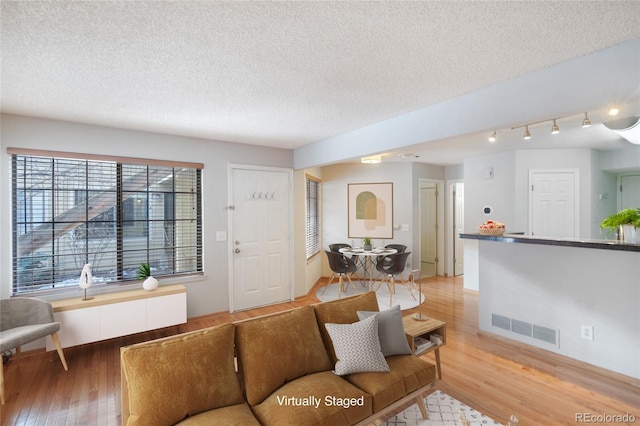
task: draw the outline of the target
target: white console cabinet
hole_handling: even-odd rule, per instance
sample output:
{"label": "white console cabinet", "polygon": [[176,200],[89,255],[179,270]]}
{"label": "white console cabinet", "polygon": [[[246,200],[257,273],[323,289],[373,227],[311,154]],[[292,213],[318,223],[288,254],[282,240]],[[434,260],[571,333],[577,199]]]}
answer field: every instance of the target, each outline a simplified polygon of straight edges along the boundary
{"label": "white console cabinet", "polygon": [[[127,335],[185,323],[187,319],[186,304],[186,288],[182,285],[159,286],[154,291],[136,290],[97,295],[93,299],[85,301],[79,298],[60,300],[51,302],[53,307],[55,320],[61,323],[61,328],[58,334],[63,347],[69,347]],[[56,349],[51,339],[47,338],[46,343],[47,351]]]}

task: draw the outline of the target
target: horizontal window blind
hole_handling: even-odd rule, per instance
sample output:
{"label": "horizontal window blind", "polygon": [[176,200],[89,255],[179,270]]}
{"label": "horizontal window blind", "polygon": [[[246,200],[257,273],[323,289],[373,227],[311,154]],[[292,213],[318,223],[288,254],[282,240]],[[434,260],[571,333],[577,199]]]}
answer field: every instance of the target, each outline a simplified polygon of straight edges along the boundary
{"label": "horizontal window blind", "polygon": [[320,202],[319,198],[320,188],[320,181],[308,175],[306,177],[306,256],[309,258],[320,251]]}
{"label": "horizontal window blind", "polygon": [[60,152],[55,156],[45,156],[42,151],[17,153],[9,150],[12,156],[13,293],[20,294],[54,290],[70,286],[76,286],[84,263],[92,264],[94,284],[119,282],[136,279],[136,272],[141,263],[149,263],[154,277],[202,272],[201,168],[184,163],[158,162],[150,159],[148,165],[138,160],[129,163],[114,161],[114,157],[82,159],[79,154],[69,155]]}

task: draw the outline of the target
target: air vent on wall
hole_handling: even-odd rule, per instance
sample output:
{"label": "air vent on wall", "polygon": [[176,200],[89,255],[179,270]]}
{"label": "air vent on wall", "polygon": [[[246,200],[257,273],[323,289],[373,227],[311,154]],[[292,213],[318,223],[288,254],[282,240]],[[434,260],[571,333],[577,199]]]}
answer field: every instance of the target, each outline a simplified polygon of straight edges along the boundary
{"label": "air vent on wall", "polygon": [[491,325],[509,332],[524,336],[550,344],[556,346],[559,344],[558,339],[559,330],[554,329],[511,318],[501,315],[493,313],[491,320]]}

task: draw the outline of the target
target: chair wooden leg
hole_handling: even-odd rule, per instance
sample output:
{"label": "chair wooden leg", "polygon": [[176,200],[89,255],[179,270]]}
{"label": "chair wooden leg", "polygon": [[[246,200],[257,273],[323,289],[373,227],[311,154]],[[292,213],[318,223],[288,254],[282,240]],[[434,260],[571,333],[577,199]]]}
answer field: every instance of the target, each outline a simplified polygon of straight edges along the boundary
{"label": "chair wooden leg", "polygon": [[341,274],[339,274],[339,279],[338,294],[338,298],[342,297],[341,296],[342,289],[343,283],[343,275]]}
{"label": "chair wooden leg", "polygon": [[4,372],[3,374],[4,366],[0,366],[0,400],[1,404],[5,404],[4,377]]}
{"label": "chair wooden leg", "polygon": [[[354,284],[350,276],[348,275],[346,275],[347,278],[351,287],[353,287],[354,291],[357,291],[357,289]],[[347,290],[349,287],[348,285]]]}
{"label": "chair wooden leg", "polygon": [[389,306],[391,307],[392,305],[392,299],[393,295],[395,292],[395,285],[394,278],[395,277],[391,276],[390,281],[390,292],[389,290],[390,296],[390,302]]}
{"label": "chair wooden leg", "polygon": [[68,369],[66,361],[61,345],[57,332],[54,332],[50,334],[56,348],[57,352],[60,359],[65,370],[66,371],[68,371]]}
{"label": "chair wooden leg", "polygon": [[419,408],[422,415],[423,419],[428,420],[428,412],[424,402],[424,397],[421,395],[416,398],[416,402]]}
{"label": "chair wooden leg", "polygon": [[321,294],[322,295],[324,295],[324,293],[329,285],[330,285],[332,281],[335,277],[335,272],[330,278],[326,285],[325,285]]}

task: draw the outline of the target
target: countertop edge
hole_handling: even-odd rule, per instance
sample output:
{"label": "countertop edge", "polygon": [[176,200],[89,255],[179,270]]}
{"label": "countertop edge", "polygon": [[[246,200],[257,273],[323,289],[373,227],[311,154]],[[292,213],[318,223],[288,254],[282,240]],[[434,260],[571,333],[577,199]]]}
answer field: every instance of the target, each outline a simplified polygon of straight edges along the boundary
{"label": "countertop edge", "polygon": [[640,252],[640,244],[619,242],[615,241],[595,240],[579,240],[561,239],[534,237],[514,234],[505,234],[501,236],[483,235],[476,233],[462,233],[459,238],[466,239],[471,239],[487,241],[493,241],[509,243],[517,243],[574,247],[610,250]]}

